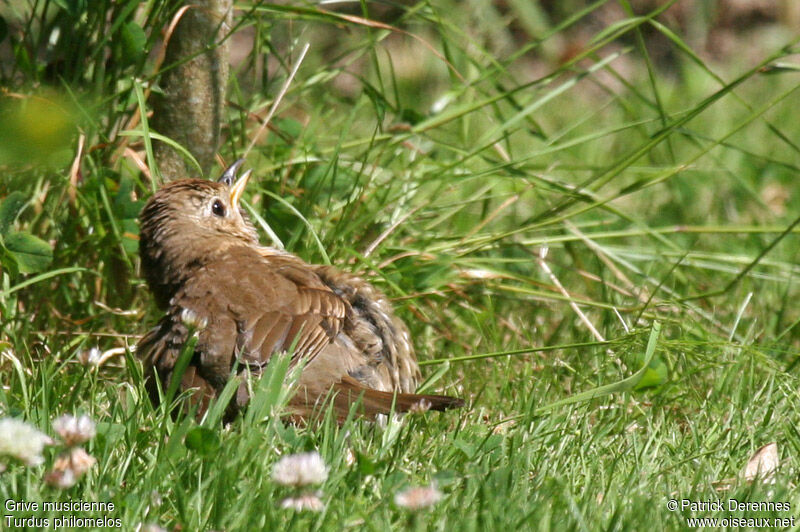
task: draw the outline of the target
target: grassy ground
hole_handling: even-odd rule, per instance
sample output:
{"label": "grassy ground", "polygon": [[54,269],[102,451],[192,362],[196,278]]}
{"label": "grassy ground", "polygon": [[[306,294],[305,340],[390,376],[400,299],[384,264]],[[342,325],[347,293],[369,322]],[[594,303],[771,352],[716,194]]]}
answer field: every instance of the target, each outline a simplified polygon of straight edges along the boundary
{"label": "grassy ground", "polygon": [[[800,74],[789,63],[798,41],[782,24],[737,30],[729,52],[714,55],[699,37],[715,29],[706,9],[682,6],[634,14],[625,3],[575,4],[570,12],[544,12],[524,2],[497,3],[441,1],[372,10],[366,23],[361,8],[333,15],[319,9],[259,5],[238,14],[237,58],[221,155],[228,161],[242,155],[307,42],[310,47],[267,135],[246,157],[257,177],[246,197],[267,243],[267,225],[286,248],[313,262],[330,262],[374,278],[408,322],[431,389],[468,399],[463,411],[409,416],[382,427],[353,420],[340,428],[327,421],[313,430],[284,425],[277,418],[283,396],[272,380],[262,379],[258,407],[230,426],[169,417],[146,402],[139,363],[128,349],[96,367],[79,361],[89,349],[129,348],[160,316],[137,273],[135,214],[152,187],[136,162],[148,160],[140,126],[130,121],[148,102],[160,32],[172,16],[161,3],[12,2],[0,9],[3,92],[1,164],[0,415],[18,417],[52,435],[51,421],[64,413],[88,413],[97,423],[97,435],[86,447],[98,462],[72,489],[57,489],[42,481],[58,451],[49,449],[43,466],[29,467],[9,459],[0,479],[0,501],[108,501],[127,530],[143,523],[181,530],[319,529],[556,530],[678,529],[691,517],[794,517],[800,504],[795,481],[800,463],[797,280],[799,125],[796,111]],[[319,450],[331,470],[321,489],[324,511],[299,513],[278,508],[287,491],[270,480],[273,466],[283,454]],[[773,484],[745,481],[740,474],[755,451],[773,441],[781,461]],[[668,509],[668,500],[790,502],[790,511]],[[435,483],[443,498],[425,511],[409,512],[393,502],[398,490]],[[103,513],[4,510],[3,515],[96,518]],[[77,168],[78,131],[85,139]]]}

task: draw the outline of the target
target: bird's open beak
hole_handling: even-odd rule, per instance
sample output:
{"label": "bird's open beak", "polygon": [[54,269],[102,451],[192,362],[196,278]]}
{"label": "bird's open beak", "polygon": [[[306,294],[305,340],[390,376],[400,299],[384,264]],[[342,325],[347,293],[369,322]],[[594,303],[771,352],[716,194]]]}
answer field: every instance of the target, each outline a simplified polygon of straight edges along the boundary
{"label": "bird's open beak", "polygon": [[252,172],[252,170],[248,170],[239,177],[230,189],[230,201],[232,206],[237,209],[239,208],[239,201],[242,194],[248,182]]}
{"label": "bird's open beak", "polygon": [[251,174],[251,170],[249,170],[240,176],[236,175],[239,169],[245,161],[242,159],[238,159],[225,171],[219,180],[219,182],[226,184],[230,189],[230,202],[233,207],[238,209],[239,205],[239,201]]}

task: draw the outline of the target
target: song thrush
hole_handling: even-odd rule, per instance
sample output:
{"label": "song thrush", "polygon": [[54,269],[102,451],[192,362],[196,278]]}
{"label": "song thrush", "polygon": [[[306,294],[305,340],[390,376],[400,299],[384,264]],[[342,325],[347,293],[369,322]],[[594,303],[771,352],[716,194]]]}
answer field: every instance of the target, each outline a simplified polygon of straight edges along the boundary
{"label": "song thrush", "polygon": [[[306,418],[331,395],[336,418],[344,420],[354,403],[360,404],[360,413],[369,417],[394,411],[401,412],[417,407],[442,410],[463,405],[461,398],[414,394],[420,374],[407,326],[395,316],[388,299],[368,282],[330,266],[312,265],[287,252],[259,244],[256,232],[238,203],[251,172],[236,177],[242,160],[229,167],[217,182],[194,179],[179,180],[166,185],[152,196],[140,213],[140,253],[143,273],[159,307],[166,309],[166,315],[141,341],[137,349],[143,360],[151,398],[158,400],[156,377],[165,391],[188,334],[186,312],[201,324],[193,357],[181,378],[181,390],[194,389],[193,397],[202,413],[211,399],[222,390],[235,367],[258,374],[275,352],[292,351],[292,363],[302,359],[305,364],[289,407],[293,417]],[[228,418],[248,401],[247,388],[242,384],[229,408]]]}

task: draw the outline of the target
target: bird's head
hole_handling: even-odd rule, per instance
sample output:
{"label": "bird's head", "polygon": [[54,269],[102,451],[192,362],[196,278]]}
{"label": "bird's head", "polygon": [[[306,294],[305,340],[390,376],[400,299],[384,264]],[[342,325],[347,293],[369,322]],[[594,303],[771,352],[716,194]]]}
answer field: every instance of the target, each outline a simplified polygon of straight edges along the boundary
{"label": "bird's head", "polygon": [[240,176],[236,175],[244,160],[238,160],[224,172],[217,181],[194,179],[177,180],[165,185],[152,196],[140,213],[140,242],[139,246],[143,272],[160,306],[166,305],[176,285],[180,284],[182,276],[190,274],[190,270],[201,265],[209,258],[234,245],[252,245],[258,243],[256,232],[239,202],[251,174],[249,170]]}

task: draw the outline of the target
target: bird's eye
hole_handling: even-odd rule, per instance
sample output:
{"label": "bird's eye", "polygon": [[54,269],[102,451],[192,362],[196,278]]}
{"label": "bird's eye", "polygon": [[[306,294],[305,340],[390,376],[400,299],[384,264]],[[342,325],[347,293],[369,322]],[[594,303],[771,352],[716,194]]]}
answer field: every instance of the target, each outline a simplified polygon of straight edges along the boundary
{"label": "bird's eye", "polygon": [[225,207],[221,200],[215,199],[212,205],[212,213],[219,217],[224,217],[226,212]]}

